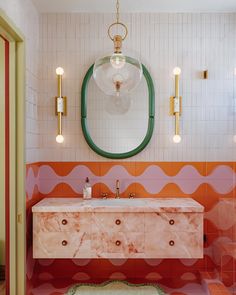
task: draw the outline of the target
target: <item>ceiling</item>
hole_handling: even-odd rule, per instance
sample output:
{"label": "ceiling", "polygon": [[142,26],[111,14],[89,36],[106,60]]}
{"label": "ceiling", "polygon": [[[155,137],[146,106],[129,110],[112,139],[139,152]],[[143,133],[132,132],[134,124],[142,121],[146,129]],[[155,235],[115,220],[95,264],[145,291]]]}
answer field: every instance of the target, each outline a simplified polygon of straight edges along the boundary
{"label": "ceiling", "polygon": [[[121,12],[236,12],[236,0],[120,0]],[[115,9],[115,0],[33,0],[37,9],[41,12],[95,12],[102,13],[113,12]]]}

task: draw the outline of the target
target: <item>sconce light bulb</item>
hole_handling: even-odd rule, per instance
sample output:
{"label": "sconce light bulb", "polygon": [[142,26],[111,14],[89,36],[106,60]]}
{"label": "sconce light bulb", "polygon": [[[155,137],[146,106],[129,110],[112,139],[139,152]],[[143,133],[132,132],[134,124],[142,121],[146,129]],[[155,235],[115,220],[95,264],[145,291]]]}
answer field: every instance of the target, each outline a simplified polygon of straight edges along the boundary
{"label": "sconce light bulb", "polygon": [[56,137],[56,142],[59,143],[63,143],[64,141],[64,136],[60,134],[59,133]]}
{"label": "sconce light bulb", "polygon": [[179,67],[175,67],[173,70],[173,74],[176,75],[180,75],[181,73],[181,69]]}
{"label": "sconce light bulb", "polygon": [[126,60],[125,56],[121,53],[114,53],[110,58],[110,62],[113,68],[118,69],[119,69],[123,68],[126,62]]}
{"label": "sconce light bulb", "polygon": [[173,142],[176,143],[180,143],[181,141],[181,136],[179,135],[174,135],[173,138]]}
{"label": "sconce light bulb", "polygon": [[59,75],[63,75],[64,73],[64,69],[62,67],[58,67],[56,70],[56,74]]}
{"label": "sconce light bulb", "polygon": [[233,138],[234,143],[236,143],[236,135],[234,135]]}

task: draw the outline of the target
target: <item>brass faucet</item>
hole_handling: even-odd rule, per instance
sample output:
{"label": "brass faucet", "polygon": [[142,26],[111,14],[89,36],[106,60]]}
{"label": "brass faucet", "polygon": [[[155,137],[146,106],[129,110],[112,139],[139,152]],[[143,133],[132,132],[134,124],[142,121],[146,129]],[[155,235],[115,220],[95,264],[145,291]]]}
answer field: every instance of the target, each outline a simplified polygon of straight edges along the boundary
{"label": "brass faucet", "polygon": [[120,198],[120,184],[119,180],[116,180],[116,191],[115,198]]}

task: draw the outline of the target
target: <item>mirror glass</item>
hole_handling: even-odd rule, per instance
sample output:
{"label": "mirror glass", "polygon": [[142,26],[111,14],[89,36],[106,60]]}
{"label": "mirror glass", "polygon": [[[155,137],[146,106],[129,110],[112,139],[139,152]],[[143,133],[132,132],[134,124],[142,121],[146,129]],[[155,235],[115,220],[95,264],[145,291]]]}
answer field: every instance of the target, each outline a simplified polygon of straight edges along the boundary
{"label": "mirror glass", "polygon": [[101,149],[111,153],[124,153],[134,149],[144,140],[148,127],[148,107],[149,105],[148,90],[146,82],[144,78],[135,90],[128,96],[108,96],[101,91],[96,84],[92,76],[88,86],[87,95],[87,125],[89,133],[95,144]]}
{"label": "mirror glass", "polygon": [[147,145],[151,138],[153,132],[154,122],[154,86],[150,74],[143,65],[143,76],[141,81],[137,87],[127,96],[122,95],[108,96],[99,89],[92,75],[93,70],[93,66],[91,66],[84,79],[82,87],[81,120],[83,132],[86,140],[89,145],[94,151],[103,156],[108,158],[119,159],[130,157],[138,153]]}

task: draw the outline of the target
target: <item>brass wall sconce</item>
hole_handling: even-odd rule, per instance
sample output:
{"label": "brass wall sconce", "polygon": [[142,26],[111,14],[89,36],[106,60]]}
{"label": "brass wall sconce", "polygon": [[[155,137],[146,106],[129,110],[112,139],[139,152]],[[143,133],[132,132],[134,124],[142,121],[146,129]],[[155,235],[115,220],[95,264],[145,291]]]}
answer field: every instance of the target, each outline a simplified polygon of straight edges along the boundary
{"label": "brass wall sconce", "polygon": [[56,72],[58,80],[58,95],[59,96],[55,97],[55,101],[56,115],[58,118],[58,130],[56,138],[57,143],[63,143],[64,141],[64,137],[62,134],[62,115],[65,116],[66,116],[67,101],[67,98],[62,96],[62,77],[64,73],[64,69],[60,67],[59,66],[56,70]]}
{"label": "brass wall sconce", "polygon": [[175,96],[170,97],[170,115],[175,116],[175,134],[173,137],[174,144],[175,143],[179,143],[181,142],[181,138],[179,129],[179,123],[180,117],[182,110],[182,97],[179,96],[179,77],[181,73],[181,69],[179,67],[175,67],[177,68],[174,68],[173,73],[175,77]]}

